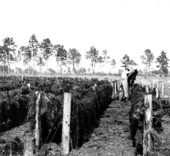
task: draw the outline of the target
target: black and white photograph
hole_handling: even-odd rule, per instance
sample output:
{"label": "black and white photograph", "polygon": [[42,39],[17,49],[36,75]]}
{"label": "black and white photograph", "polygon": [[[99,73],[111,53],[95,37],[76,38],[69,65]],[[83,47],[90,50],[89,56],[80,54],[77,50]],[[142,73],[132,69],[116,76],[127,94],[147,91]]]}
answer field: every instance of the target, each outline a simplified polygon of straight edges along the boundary
{"label": "black and white photograph", "polygon": [[170,156],[170,58],[170,0],[0,0],[0,105],[0,156]]}

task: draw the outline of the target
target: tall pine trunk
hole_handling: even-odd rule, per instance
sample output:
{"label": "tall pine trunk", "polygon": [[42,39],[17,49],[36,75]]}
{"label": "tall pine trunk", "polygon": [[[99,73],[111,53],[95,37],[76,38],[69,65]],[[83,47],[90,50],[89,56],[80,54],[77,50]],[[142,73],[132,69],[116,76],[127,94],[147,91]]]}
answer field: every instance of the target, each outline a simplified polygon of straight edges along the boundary
{"label": "tall pine trunk", "polygon": [[73,73],[75,74],[76,69],[75,71],[75,64],[73,60]]}
{"label": "tall pine trunk", "polygon": [[22,53],[20,57],[21,59],[21,74],[22,80],[23,82],[24,72],[23,74],[24,66],[23,62]]}
{"label": "tall pine trunk", "polygon": [[94,75],[94,62],[92,60],[92,75]]}
{"label": "tall pine trunk", "polygon": [[10,76],[10,59],[8,54],[8,65],[7,63],[8,67],[8,76]]}
{"label": "tall pine trunk", "polygon": [[32,60],[31,58],[32,66],[32,73],[31,73],[33,77],[34,75],[34,51],[32,51]]}
{"label": "tall pine trunk", "polygon": [[[6,75],[8,75],[8,54],[6,57],[6,63],[7,71]],[[6,71],[5,70],[5,72],[6,72]]]}
{"label": "tall pine trunk", "polygon": [[57,73],[59,73],[59,61],[57,59]]}
{"label": "tall pine trunk", "polygon": [[8,61],[8,76],[12,75],[11,74],[10,65],[10,61]]}
{"label": "tall pine trunk", "polygon": [[32,73],[31,72],[31,63],[33,62],[29,62],[29,66],[28,69],[29,67],[28,73],[29,71],[29,75],[30,77]]}
{"label": "tall pine trunk", "polygon": [[60,73],[62,76],[62,63],[61,58],[59,58],[60,69]]}
{"label": "tall pine trunk", "polygon": [[3,77],[5,77],[5,61],[3,64]]}

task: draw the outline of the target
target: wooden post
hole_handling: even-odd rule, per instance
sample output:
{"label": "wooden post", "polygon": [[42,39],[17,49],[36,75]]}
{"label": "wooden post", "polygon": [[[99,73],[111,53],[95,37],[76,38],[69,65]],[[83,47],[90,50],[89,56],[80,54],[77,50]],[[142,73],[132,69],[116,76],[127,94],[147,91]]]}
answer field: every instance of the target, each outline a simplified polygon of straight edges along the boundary
{"label": "wooden post", "polygon": [[155,91],[156,89],[156,98],[159,98],[159,91],[157,87],[156,87]]}
{"label": "wooden post", "polygon": [[33,138],[29,139],[24,140],[24,156],[34,156],[34,142]]}
{"label": "wooden post", "polygon": [[154,87],[154,83],[151,83],[151,88],[153,91]]}
{"label": "wooden post", "polygon": [[[23,66],[24,68],[23,63],[22,61],[21,73],[22,74],[21,79],[23,81],[24,74],[23,73]],[[22,55],[21,53],[21,60],[23,60]]]}
{"label": "wooden post", "polygon": [[143,141],[143,156],[147,156],[148,153],[151,149],[151,138],[150,134],[145,133],[149,130],[151,130],[152,126],[152,96],[151,94],[147,94],[147,96],[146,94],[144,98],[145,112],[145,117],[144,126]]}
{"label": "wooden post", "polygon": [[64,93],[64,101],[63,116],[62,131],[62,154],[65,156],[69,154],[70,137],[70,123],[71,107],[71,93]]}
{"label": "wooden post", "polygon": [[111,99],[113,99],[114,95],[114,82],[113,81],[111,82],[112,90]]}
{"label": "wooden post", "polygon": [[149,88],[146,84],[145,89],[146,93],[149,93]]}
{"label": "wooden post", "polygon": [[35,119],[36,123],[35,128],[35,145],[37,149],[37,151],[40,147],[40,140],[41,136],[40,129],[41,125],[40,118],[40,106],[41,92],[36,91],[38,92],[35,93],[37,97],[36,100],[36,114]]}
{"label": "wooden post", "polygon": [[115,81],[115,96],[117,93],[117,81]]}
{"label": "wooden post", "polygon": [[27,86],[31,91],[31,86],[29,82],[27,85]]}
{"label": "wooden post", "polygon": [[156,86],[158,90],[159,91],[160,91],[159,87],[159,83],[158,81]]}
{"label": "wooden post", "polygon": [[120,83],[120,81],[117,81],[117,85],[120,90],[121,81]]}
{"label": "wooden post", "polygon": [[162,92],[161,97],[165,96],[164,95],[164,83],[163,81],[161,86],[162,88]]}

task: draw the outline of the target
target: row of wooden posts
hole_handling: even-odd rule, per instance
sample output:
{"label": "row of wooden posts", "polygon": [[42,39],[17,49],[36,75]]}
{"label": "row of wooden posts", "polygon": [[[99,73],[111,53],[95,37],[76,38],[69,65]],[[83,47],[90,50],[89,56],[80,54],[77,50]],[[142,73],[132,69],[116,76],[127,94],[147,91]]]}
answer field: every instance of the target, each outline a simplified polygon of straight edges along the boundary
{"label": "row of wooden posts", "polygon": [[[159,82],[157,83],[151,83],[147,85],[145,84],[141,84],[143,83],[139,84],[143,87],[146,87],[146,85],[149,90],[149,87],[152,91],[153,88],[156,88],[157,92],[158,90],[157,95],[159,91],[159,95],[156,96],[160,96],[162,99],[165,95],[165,86],[164,82]],[[121,83],[120,81],[116,80],[117,81],[113,81],[111,82],[113,89],[113,94],[117,95],[116,94],[120,91],[119,90]]]}
{"label": "row of wooden posts", "polygon": [[[143,133],[143,156],[147,156],[147,155],[151,150],[151,138],[150,134],[147,133],[152,130],[152,94],[149,94],[149,87],[152,87],[150,88],[153,89],[154,85],[151,84],[150,86],[147,85],[146,86],[142,85],[144,88],[145,86],[146,94],[144,96],[145,114],[145,118],[143,130],[144,130]],[[117,88],[118,88],[120,84],[119,82],[115,82],[114,85],[112,84],[113,87],[114,86],[113,90],[114,94],[117,94],[118,93]],[[158,88],[156,88],[156,96],[158,99],[159,95]],[[163,83],[161,90],[162,89],[162,96],[163,98],[164,90],[164,85]]]}
{"label": "row of wooden posts", "polygon": [[[70,150],[69,148],[70,142],[70,123],[71,105],[71,93],[64,93],[64,100],[63,117],[62,128],[63,126],[62,133],[62,155],[68,155]],[[25,140],[24,145],[24,156],[33,156],[35,151],[37,153],[40,147],[41,137],[40,126],[41,128],[40,115],[40,99],[42,95],[42,93],[41,92],[37,92],[36,109],[36,115],[35,120],[36,118],[35,134],[34,138]],[[153,128],[151,127],[152,123],[152,96],[153,95],[149,94],[149,87],[147,85],[146,88],[146,93],[147,93],[144,98],[145,100],[145,105],[147,106],[145,112],[145,119],[144,132],[144,136],[147,134],[145,133],[147,130]],[[149,138],[147,144],[145,140],[143,142],[143,150],[144,156],[147,155],[144,153],[148,152],[149,149],[150,151],[150,136],[147,137]],[[115,81],[112,85],[114,94],[117,94],[118,92],[118,87],[120,86],[120,82],[119,81]],[[34,143],[36,148],[35,150],[34,148]]]}
{"label": "row of wooden posts", "polygon": [[[34,138],[30,139],[26,139],[24,143],[24,156],[32,156],[40,149],[41,137],[41,132],[40,111],[40,99],[42,95],[42,93],[40,92],[36,92],[36,97],[37,95],[36,102],[36,114],[35,118],[36,122],[35,129],[35,133]],[[70,124],[71,106],[71,93],[64,93],[64,103],[63,114],[62,131],[62,155],[64,155],[64,156],[69,154],[70,148],[69,150],[70,144]],[[115,95],[117,92],[117,85],[115,82],[115,89],[114,87]],[[35,144],[35,148],[34,150],[34,146]]]}
{"label": "row of wooden posts", "polygon": [[[36,122],[35,129],[35,133],[34,138],[29,139],[27,138],[24,143],[24,156],[33,156],[37,154],[40,148],[41,142],[41,132],[40,111],[40,99],[42,95],[42,93],[40,92],[36,92],[37,99],[36,100],[36,114],[35,118]],[[65,156],[69,154],[70,134],[70,124],[71,106],[71,93],[64,93],[64,104],[63,113],[63,117],[62,128],[63,126],[62,133],[62,155]]]}
{"label": "row of wooden posts", "polygon": [[[151,150],[151,138],[150,134],[147,133],[152,130],[152,94],[149,94],[149,88],[150,86],[152,90],[154,87],[154,85],[149,85],[151,86],[145,85],[147,86],[142,85],[144,88],[145,86],[146,94],[144,96],[145,114],[145,118],[143,130],[143,156],[147,156],[147,155]],[[120,82],[116,81],[113,84],[112,82],[113,90],[113,94],[117,94],[118,92],[118,90],[117,90],[120,86]],[[159,95],[158,88],[156,88],[156,96],[158,99]],[[162,86],[162,98],[164,94],[164,83]]]}

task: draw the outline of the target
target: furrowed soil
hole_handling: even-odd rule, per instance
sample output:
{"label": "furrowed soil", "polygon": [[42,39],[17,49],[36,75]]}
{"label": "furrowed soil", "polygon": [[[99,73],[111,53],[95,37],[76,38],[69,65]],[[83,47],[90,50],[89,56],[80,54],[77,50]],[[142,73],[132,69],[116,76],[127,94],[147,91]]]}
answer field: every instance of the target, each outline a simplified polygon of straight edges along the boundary
{"label": "furrowed soil", "polygon": [[113,101],[103,115],[100,120],[100,124],[98,128],[95,129],[88,142],[84,143],[82,147],[76,150],[72,150],[70,154],[70,156],[133,156],[134,154],[134,149],[132,146],[132,142],[129,138],[130,134],[129,125],[129,117],[128,113],[130,108],[130,103],[121,102],[117,101]]}

